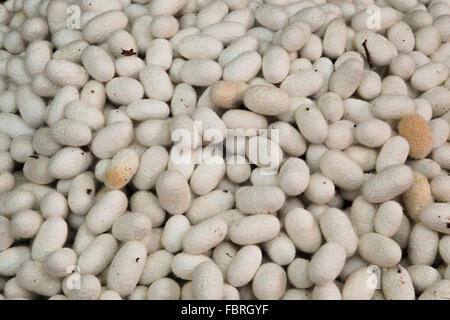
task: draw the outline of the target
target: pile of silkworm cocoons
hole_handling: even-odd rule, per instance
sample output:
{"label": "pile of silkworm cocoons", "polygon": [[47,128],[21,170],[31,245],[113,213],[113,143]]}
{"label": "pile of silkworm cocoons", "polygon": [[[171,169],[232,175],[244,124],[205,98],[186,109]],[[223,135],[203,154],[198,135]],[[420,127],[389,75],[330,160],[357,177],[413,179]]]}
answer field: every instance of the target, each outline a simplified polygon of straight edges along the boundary
{"label": "pile of silkworm cocoons", "polygon": [[8,0],[0,4],[0,299],[103,300],[341,300],[407,300],[450,299],[450,41],[450,0]]}

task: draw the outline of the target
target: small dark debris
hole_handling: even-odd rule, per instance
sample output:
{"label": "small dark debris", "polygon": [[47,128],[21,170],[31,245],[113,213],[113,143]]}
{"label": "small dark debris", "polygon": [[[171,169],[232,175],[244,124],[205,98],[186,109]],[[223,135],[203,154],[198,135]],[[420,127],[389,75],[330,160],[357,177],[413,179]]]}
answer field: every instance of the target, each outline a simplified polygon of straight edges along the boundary
{"label": "small dark debris", "polygon": [[140,260],[139,256],[137,259],[136,257],[136,262],[139,262]]}
{"label": "small dark debris", "polygon": [[131,56],[136,55],[136,51],[135,53],[133,48],[129,50],[122,49],[122,53],[121,54],[125,56]]}
{"label": "small dark debris", "polygon": [[373,70],[375,69],[372,63],[371,57],[367,47],[367,39],[365,39],[362,44],[363,48],[364,48],[367,59],[368,64],[370,69]]}
{"label": "small dark debris", "polygon": [[91,190],[90,188],[86,190],[86,192],[89,196],[92,192],[92,188]]}
{"label": "small dark debris", "polygon": [[85,146],[81,146],[80,149],[85,152],[90,152],[90,150],[88,146],[86,144]]}

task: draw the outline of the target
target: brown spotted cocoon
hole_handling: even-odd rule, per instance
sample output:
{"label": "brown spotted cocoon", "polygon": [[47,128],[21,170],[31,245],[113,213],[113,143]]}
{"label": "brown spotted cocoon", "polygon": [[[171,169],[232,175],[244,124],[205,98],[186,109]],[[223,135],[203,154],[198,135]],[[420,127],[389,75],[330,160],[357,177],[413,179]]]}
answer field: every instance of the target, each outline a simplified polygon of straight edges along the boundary
{"label": "brown spotted cocoon", "polygon": [[429,127],[426,121],[418,114],[414,114],[405,117],[399,122],[398,129],[400,135],[406,138],[410,146],[409,156],[415,159],[422,159],[426,157],[430,152],[433,144],[431,132]]}
{"label": "brown spotted cocoon", "polygon": [[420,173],[414,171],[414,178],[412,186],[403,194],[403,200],[406,212],[410,218],[417,222],[419,221],[419,215],[422,209],[429,205],[429,204],[433,203],[433,199],[430,188],[430,185],[426,177]]}
{"label": "brown spotted cocoon", "polygon": [[209,94],[211,101],[214,105],[223,108],[230,109],[236,107],[241,101],[244,93],[246,89],[250,86],[244,82],[228,81],[220,81],[212,86]]}

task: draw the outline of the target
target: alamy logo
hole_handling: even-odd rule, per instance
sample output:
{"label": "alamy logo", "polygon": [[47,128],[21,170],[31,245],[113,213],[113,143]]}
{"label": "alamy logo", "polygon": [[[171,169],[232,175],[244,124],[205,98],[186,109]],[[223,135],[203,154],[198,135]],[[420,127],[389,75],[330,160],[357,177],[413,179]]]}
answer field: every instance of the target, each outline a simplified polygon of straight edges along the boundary
{"label": "alamy logo", "polygon": [[264,129],[254,130],[234,129],[222,131],[216,128],[204,128],[202,121],[195,121],[192,130],[184,128],[178,128],[172,131],[171,135],[171,139],[174,143],[171,152],[171,162],[177,165],[206,163],[207,164],[213,164],[217,162],[223,162],[224,158],[228,164],[245,164],[245,158],[236,156],[245,153],[251,164],[255,164],[267,170],[261,171],[265,175],[272,175],[276,173],[281,161],[281,157],[279,145],[279,129]]}
{"label": "alamy logo", "polygon": [[370,30],[379,30],[381,27],[381,11],[380,7],[375,5],[371,5],[365,10],[368,15],[366,22],[366,27]]}
{"label": "alamy logo", "polygon": [[371,265],[367,267],[366,272],[368,274],[369,274],[366,284],[367,284],[367,288],[372,290],[375,289],[381,289],[381,270],[379,266],[375,265]]}
{"label": "alamy logo", "polygon": [[80,290],[81,288],[81,276],[79,267],[75,265],[72,265],[67,268],[66,273],[69,275],[66,280],[66,287],[70,290]]}
{"label": "alamy logo", "polygon": [[67,13],[68,17],[66,20],[66,25],[67,29],[72,30],[81,30],[81,10],[79,6],[75,5],[71,5],[66,8],[66,15]]}

